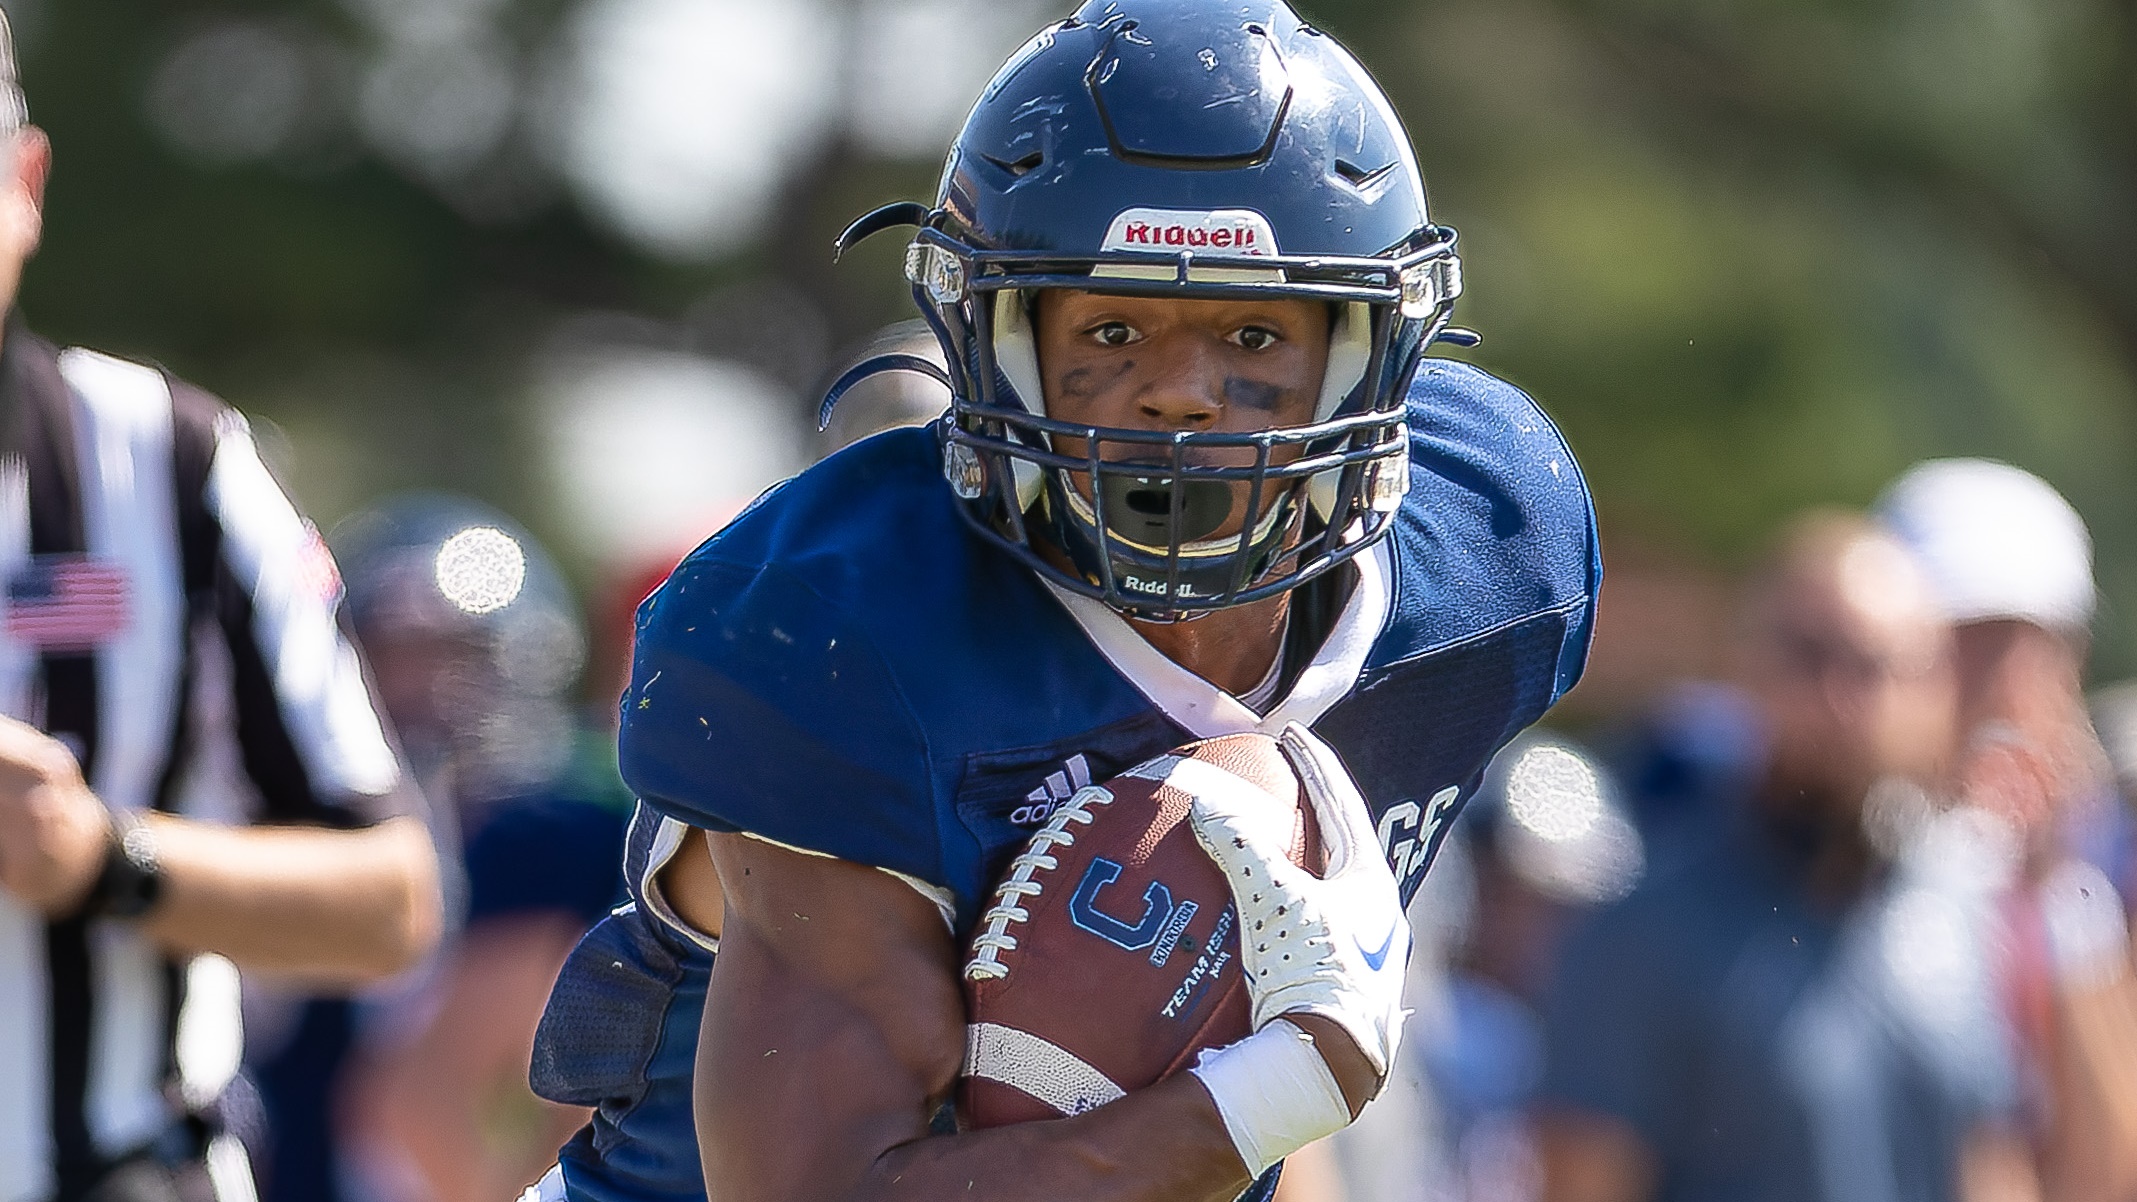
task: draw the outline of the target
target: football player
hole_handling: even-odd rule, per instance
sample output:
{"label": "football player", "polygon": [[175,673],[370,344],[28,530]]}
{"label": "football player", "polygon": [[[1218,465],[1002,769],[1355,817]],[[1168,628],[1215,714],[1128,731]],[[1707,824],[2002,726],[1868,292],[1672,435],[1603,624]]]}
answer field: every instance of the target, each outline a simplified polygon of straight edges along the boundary
{"label": "football player", "polygon": [[[906,270],[950,367],[892,354],[846,376],[894,368],[938,375],[954,395],[943,421],[871,437],[771,491],[683,563],[640,613],[634,680],[623,698],[622,769],[642,801],[627,866],[635,901],[593,931],[560,977],[534,1058],[537,1089],[598,1110],[532,1197],[588,1200],[1211,1199],[1267,1196],[1280,1157],[1348,1122],[1386,1072],[1403,964],[1387,935],[1488,758],[1574,684],[1585,659],[1600,564],[1587,488],[1553,423],[1520,391],[1464,364],[1427,358],[1461,288],[1453,231],[1431,222],[1413,150],[1388,101],[1353,56],[1278,0],[1095,0],[1030,40],[991,82],[955,143],[935,206],[894,205],[858,222],[843,241],[917,224]],[[1280,895],[1250,900],[1307,916],[1313,970],[1243,945],[1260,1029],[1159,1084],[1063,1120],[960,1132],[947,1105],[966,1050],[959,956],[1005,863],[1072,793],[1194,739],[1251,730],[1281,735],[1311,788],[1363,800],[1340,810],[1338,838],[1383,848],[1362,888],[1279,870],[1285,840],[1236,829],[1218,796],[1195,800],[1197,836]]]}

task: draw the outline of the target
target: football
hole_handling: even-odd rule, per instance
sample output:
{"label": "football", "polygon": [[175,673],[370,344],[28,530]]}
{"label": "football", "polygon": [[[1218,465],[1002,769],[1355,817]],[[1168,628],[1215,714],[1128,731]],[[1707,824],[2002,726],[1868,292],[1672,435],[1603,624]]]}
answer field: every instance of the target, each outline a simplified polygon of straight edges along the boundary
{"label": "football", "polygon": [[1249,1035],[1250,1005],[1239,956],[1237,918],[1228,883],[1198,842],[1187,817],[1194,790],[1228,773],[1294,815],[1293,862],[1318,867],[1318,840],[1292,769],[1273,737],[1247,733],[1197,742],[1077,794],[1052,815],[1011,864],[975,930],[962,976],[968,1015],[967,1048],[958,1101],[959,1122],[970,1129],[1079,1114],[1191,1065],[1201,1050],[1227,1045]]}

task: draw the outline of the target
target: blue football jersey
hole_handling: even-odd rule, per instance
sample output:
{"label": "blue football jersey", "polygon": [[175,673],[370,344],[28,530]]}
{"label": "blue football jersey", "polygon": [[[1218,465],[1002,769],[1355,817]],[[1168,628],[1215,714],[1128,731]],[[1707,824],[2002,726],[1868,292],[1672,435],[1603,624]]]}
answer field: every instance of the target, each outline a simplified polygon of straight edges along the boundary
{"label": "blue football jersey", "polygon": [[547,1097],[597,1107],[593,1123],[563,1152],[562,1179],[569,1198],[608,1202],[703,1198],[689,1105],[692,1057],[713,950],[677,924],[650,881],[690,827],[742,832],[893,872],[936,901],[962,941],[1010,857],[1073,791],[1197,738],[1308,723],[1340,753],[1368,801],[1407,900],[1492,755],[1576,683],[1589,643],[1601,564],[1590,499],[1576,463],[1552,422],[1519,390],[1465,364],[1428,360],[1409,394],[1412,483],[1390,536],[1357,558],[1327,608],[1325,639],[1287,673],[1289,690],[1263,715],[1163,657],[1109,608],[1046,583],[965,527],[942,476],[935,429],[894,430],[853,446],[773,490],[686,560],[640,611],[633,679],[622,700],[621,769],[641,801],[627,865],[634,899],[593,931],[560,977],[536,1050],[535,1084]]}

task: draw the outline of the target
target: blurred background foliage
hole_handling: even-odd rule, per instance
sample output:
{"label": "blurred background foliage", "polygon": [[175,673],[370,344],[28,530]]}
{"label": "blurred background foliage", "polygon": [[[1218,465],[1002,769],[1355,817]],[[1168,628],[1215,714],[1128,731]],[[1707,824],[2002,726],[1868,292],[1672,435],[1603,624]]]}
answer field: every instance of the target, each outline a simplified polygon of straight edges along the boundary
{"label": "blurred background foliage", "polygon": [[[816,452],[805,416],[838,355],[908,311],[892,238],[832,265],[828,246],[843,222],[882,200],[928,196],[947,139],[996,62],[1065,3],[984,0],[8,0],[34,116],[57,144],[46,245],[24,288],[27,314],[48,336],[157,360],[219,391],[274,430],[286,474],[323,525],[387,488],[445,486],[499,503],[548,537],[584,583],[694,540],[722,511]],[[2036,470],[2065,490],[2094,526],[2107,605],[2096,658],[2103,674],[2137,671],[2137,4],[2089,0],[1323,0],[1300,7],[1355,48],[1391,90],[1421,151],[1439,218],[1462,229],[1470,290],[1460,319],[1488,336],[1472,357],[1534,391],[1561,420],[1594,482],[1613,561],[1706,581],[1740,565],[1785,514],[1808,503],[1864,503],[1909,461],[1932,454],[1989,454]]]}

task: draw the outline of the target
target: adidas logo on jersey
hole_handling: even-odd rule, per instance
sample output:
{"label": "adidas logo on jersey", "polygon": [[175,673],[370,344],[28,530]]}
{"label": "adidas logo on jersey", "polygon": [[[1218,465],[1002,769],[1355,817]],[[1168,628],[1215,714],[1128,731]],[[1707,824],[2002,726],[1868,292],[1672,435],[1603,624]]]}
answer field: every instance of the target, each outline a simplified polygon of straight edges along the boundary
{"label": "adidas logo on jersey", "polygon": [[1048,775],[1043,783],[1025,796],[1023,805],[1011,812],[1008,820],[1017,827],[1035,828],[1045,824],[1056,809],[1079,790],[1092,784],[1089,766],[1084,754],[1078,753],[1067,760],[1063,768]]}

